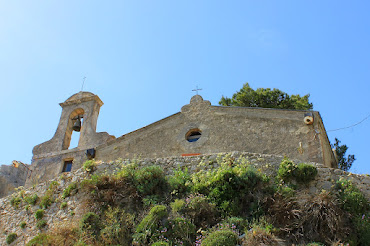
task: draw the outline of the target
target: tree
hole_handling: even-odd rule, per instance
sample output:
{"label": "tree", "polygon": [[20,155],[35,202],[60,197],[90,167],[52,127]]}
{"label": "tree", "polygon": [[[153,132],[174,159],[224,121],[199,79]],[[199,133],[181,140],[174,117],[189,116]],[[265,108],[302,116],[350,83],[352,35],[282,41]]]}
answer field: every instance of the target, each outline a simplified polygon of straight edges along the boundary
{"label": "tree", "polygon": [[243,85],[240,91],[233,94],[232,98],[222,97],[219,103],[220,105],[227,106],[255,107],[270,108],[288,109],[309,110],[313,108],[313,104],[309,102],[309,94],[305,95],[302,97],[299,95],[289,95],[281,90],[274,88],[272,91],[271,88],[258,88],[257,90],[253,90],[248,83]]}
{"label": "tree", "polygon": [[348,149],[349,148],[345,145],[340,145],[341,141],[340,141],[336,138],[335,137],[335,142],[336,143],[332,144],[332,148],[334,148],[337,156],[338,164],[338,168],[344,171],[348,171],[351,167],[353,162],[356,160],[354,155],[347,155],[349,156],[345,157],[346,152]]}

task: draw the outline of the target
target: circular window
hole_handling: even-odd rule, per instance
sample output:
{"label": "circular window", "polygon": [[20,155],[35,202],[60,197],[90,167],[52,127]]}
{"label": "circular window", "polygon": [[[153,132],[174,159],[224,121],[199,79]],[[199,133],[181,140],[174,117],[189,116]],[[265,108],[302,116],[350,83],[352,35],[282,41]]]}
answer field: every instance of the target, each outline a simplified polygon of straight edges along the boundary
{"label": "circular window", "polygon": [[201,131],[198,129],[192,129],[188,131],[185,136],[187,141],[190,142],[194,142],[198,141],[201,136]]}

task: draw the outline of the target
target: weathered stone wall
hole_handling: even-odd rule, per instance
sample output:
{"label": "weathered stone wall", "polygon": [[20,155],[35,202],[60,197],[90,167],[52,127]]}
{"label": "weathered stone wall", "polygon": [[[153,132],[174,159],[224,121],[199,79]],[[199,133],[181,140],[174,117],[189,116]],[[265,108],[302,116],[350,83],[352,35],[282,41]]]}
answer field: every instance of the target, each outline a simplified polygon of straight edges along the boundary
{"label": "weathered stone wall", "polygon": [[[171,116],[118,138],[97,148],[97,160],[110,161],[119,158],[147,157],[152,158],[171,156],[181,156],[182,154],[197,153],[205,154],[234,151],[242,151],[267,154],[282,155],[306,161],[321,163],[328,167],[336,167],[336,162],[318,112],[291,110],[285,110],[258,108],[227,107],[211,106],[209,101],[205,101],[199,96],[194,96],[189,104],[184,106],[180,112]],[[197,142],[190,142],[186,141],[186,134],[192,129],[199,129],[201,136]],[[314,117],[314,122],[311,126],[304,123],[305,113],[312,113]]]}
{"label": "weathered stone wall", "polygon": [[14,167],[10,165],[1,165],[0,168],[0,198],[9,195],[14,192],[14,189],[20,186],[24,186],[26,181],[28,170],[27,168],[21,165],[17,168]]}
{"label": "weathered stone wall", "polygon": [[[61,225],[62,222],[78,221],[83,213],[82,207],[83,193],[78,193],[65,199],[62,198],[63,190],[72,182],[79,182],[90,176],[81,169],[65,174],[53,180],[58,182],[58,186],[54,193],[55,202],[49,208],[45,210],[45,219],[48,225],[45,230],[50,230]],[[11,195],[4,198],[0,199],[0,233],[0,244],[5,245],[6,236],[13,232],[17,233],[18,239],[11,245],[23,245],[39,233],[41,231],[36,228],[36,220],[34,217],[35,210],[39,209],[39,205],[33,206],[26,210],[26,203],[22,202],[17,210],[10,205]],[[367,175],[361,175],[353,174],[336,169],[324,167],[322,164],[310,163],[318,167],[318,174],[315,180],[311,182],[309,186],[302,191],[309,194],[316,194],[323,189],[331,191],[336,180],[342,177],[352,180],[355,185],[364,193],[366,197],[370,200],[370,177]],[[227,155],[225,153],[188,157],[176,157],[135,160],[137,164],[142,166],[155,164],[163,167],[167,173],[172,173],[177,167],[187,167],[192,172],[203,169],[207,170],[212,169],[217,167],[217,158]],[[274,177],[283,156],[272,155],[232,152],[231,157],[236,158],[245,157],[257,170]],[[99,163],[95,173],[114,173],[121,166],[131,162],[134,160],[124,160],[120,161]],[[36,194],[40,197],[44,195],[49,186],[52,181],[50,181],[25,190],[25,195],[31,195]],[[24,220],[27,224],[25,229],[20,229],[19,224]],[[61,202],[66,202],[68,206],[64,209],[60,208]],[[301,162],[298,160],[293,160],[297,163]]]}

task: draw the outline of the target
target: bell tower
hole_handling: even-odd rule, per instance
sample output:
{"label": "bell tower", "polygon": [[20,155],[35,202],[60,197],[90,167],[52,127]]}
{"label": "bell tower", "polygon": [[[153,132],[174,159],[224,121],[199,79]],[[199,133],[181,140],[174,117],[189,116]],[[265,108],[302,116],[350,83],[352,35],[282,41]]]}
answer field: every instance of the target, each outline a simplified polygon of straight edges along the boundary
{"label": "bell tower", "polygon": [[57,129],[52,139],[34,147],[33,151],[34,157],[36,157],[41,154],[59,152],[69,150],[72,134],[74,130],[80,132],[80,136],[76,150],[82,150],[92,148],[107,141],[111,136],[106,133],[96,133],[97,121],[99,115],[100,107],[104,104],[99,97],[93,93],[81,91],[69,97],[65,102],[59,103],[62,108],[62,112]]}
{"label": "bell tower", "polygon": [[80,92],[68,98],[65,102],[59,104],[63,109],[56,135],[62,138],[61,145],[62,143],[61,150],[65,150],[69,148],[72,134],[74,130],[75,131],[80,132],[80,137],[77,148],[86,148],[91,147],[89,144],[96,133],[97,121],[100,109],[103,103],[98,96],[93,94],[89,92]]}
{"label": "bell tower", "polygon": [[[96,133],[97,121],[99,114],[100,108],[103,104],[99,97],[92,93],[82,91],[71,96],[64,102],[60,103],[62,111],[59,123],[56,131],[53,137],[49,140],[34,147],[31,167],[32,173],[26,182],[26,186],[53,178],[57,177],[60,173],[72,171],[81,167],[83,162],[94,157],[96,147],[116,138],[105,132]],[[79,131],[80,135],[78,145],[74,148],[70,148],[71,138],[73,131]]]}

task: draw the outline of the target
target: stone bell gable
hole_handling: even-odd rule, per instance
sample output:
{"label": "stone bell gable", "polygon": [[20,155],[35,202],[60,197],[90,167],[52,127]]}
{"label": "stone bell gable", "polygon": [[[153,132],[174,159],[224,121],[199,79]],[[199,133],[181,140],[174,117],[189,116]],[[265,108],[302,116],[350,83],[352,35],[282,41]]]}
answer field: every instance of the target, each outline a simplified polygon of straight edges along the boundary
{"label": "stone bell gable", "polygon": [[[44,181],[54,177],[66,170],[66,162],[68,171],[81,167],[86,158],[85,154],[88,149],[92,149],[110,140],[114,139],[114,137],[105,132],[96,133],[96,129],[100,108],[103,104],[100,98],[92,93],[82,91],[73,95],[64,102],[59,104],[62,108],[62,112],[57,129],[52,139],[38,145],[33,148],[32,166],[33,170],[31,179],[33,183],[40,180]],[[70,144],[73,131],[73,127],[78,119],[81,123],[78,144],[76,148],[70,148]]]}
{"label": "stone bell gable", "polygon": [[[320,163],[327,167],[336,167],[336,161],[333,153],[319,112],[315,111],[238,107],[212,106],[210,102],[197,95],[192,97],[189,104],[182,107],[181,111],[144,127],[116,138],[105,132],[96,134],[96,126],[100,108],[103,104],[99,97],[89,92],[79,92],[60,104],[63,108],[61,118],[54,137],[50,140],[34,147],[32,165],[32,176],[26,184],[48,180],[70,170],[81,167],[82,163],[89,158],[108,162],[121,158],[154,158],[201,155],[235,151],[284,156],[304,162],[313,162]],[[69,149],[69,145],[74,128],[80,130],[80,138],[77,148]],[[75,126],[80,119],[82,123],[81,128]]]}

